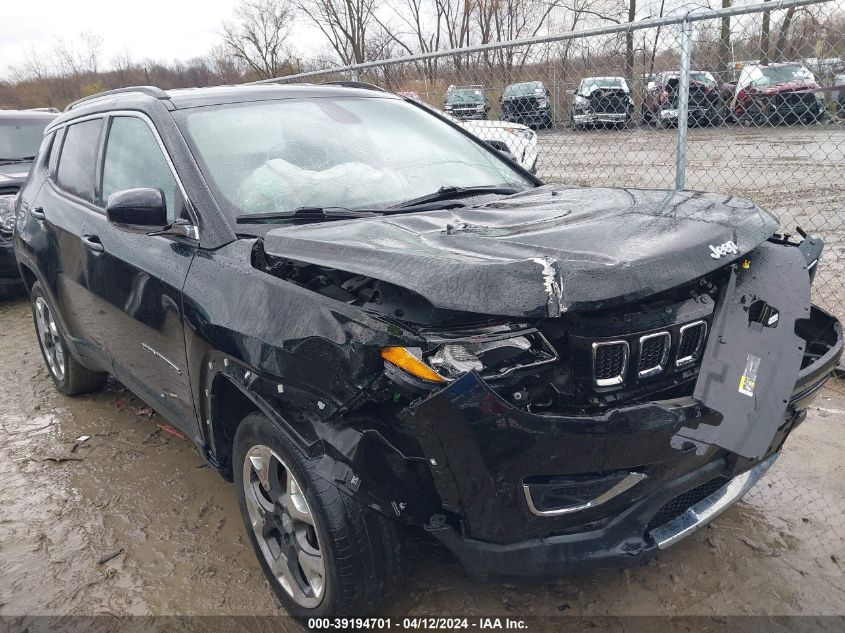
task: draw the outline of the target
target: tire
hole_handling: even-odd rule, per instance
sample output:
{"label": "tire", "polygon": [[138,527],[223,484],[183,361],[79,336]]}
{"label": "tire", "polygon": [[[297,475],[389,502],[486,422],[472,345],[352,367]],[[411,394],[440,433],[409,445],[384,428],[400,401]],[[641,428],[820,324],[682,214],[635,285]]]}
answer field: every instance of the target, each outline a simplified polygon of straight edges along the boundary
{"label": "tire", "polygon": [[[263,414],[253,413],[244,418],[235,434],[233,452],[233,471],[241,515],[260,565],[276,597],[288,614],[299,619],[336,616],[365,616],[374,614],[382,601],[392,593],[402,573],[402,544],[396,522],[360,504],[316,472],[316,460],[308,458],[294,442]],[[295,568],[284,564],[294,553],[299,561],[313,561],[304,567],[298,562]],[[279,577],[273,570],[273,564],[280,573]],[[280,553],[286,548],[284,560]]]}
{"label": "tire", "polygon": [[642,120],[646,125],[650,125],[652,121],[653,115],[649,108],[648,109],[644,104],[641,108],[641,116]]}
{"label": "tire", "polygon": [[55,316],[55,309],[48,300],[39,282],[35,282],[30,292],[32,314],[40,349],[51,378],[59,391],[68,396],[83,394],[99,388],[105,383],[108,377],[108,373],[92,371],[81,365],[70,352],[67,346],[65,336]]}

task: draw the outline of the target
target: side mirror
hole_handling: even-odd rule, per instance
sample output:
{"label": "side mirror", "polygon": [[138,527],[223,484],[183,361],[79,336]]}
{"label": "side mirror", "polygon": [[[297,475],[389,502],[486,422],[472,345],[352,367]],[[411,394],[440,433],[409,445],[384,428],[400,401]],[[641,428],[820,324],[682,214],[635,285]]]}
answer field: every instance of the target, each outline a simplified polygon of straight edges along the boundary
{"label": "side mirror", "polygon": [[115,192],[109,196],[106,207],[106,215],[109,222],[122,230],[131,232],[146,233],[165,230],[168,225],[166,204],[164,194],[160,189],[144,188],[136,188]]}

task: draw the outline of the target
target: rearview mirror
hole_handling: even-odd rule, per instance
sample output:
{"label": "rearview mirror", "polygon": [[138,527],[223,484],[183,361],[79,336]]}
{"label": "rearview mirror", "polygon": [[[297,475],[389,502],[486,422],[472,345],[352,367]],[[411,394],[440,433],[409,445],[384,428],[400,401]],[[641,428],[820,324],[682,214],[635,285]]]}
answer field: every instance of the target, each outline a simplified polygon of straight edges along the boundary
{"label": "rearview mirror", "polygon": [[109,196],[106,208],[106,215],[109,222],[122,230],[133,232],[147,233],[165,229],[168,224],[166,203],[164,194],[160,189],[144,188],[136,188],[115,192]]}

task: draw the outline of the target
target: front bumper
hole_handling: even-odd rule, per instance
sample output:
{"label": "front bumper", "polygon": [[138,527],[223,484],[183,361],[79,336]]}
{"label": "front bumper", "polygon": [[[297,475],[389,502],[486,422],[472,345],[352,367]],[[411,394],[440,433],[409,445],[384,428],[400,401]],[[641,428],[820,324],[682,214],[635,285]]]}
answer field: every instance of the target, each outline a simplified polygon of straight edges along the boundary
{"label": "front bumper", "polygon": [[592,113],[573,114],[573,122],[578,125],[591,124],[598,124],[602,123],[609,124],[617,124],[627,122],[630,118],[630,113],[602,113],[590,112]]}
{"label": "front bumper", "polygon": [[[687,121],[704,122],[710,122],[716,119],[717,115],[716,109],[712,107],[694,106],[690,105],[688,110]],[[679,109],[661,109],[658,114],[658,119],[662,122],[673,122],[678,120],[679,116]]]}
{"label": "front bumper", "polygon": [[[470,574],[478,576],[549,576],[589,568],[640,563],[709,522],[743,495],[767,471],[789,434],[806,418],[806,410],[838,362],[843,346],[841,326],[833,317],[814,307],[807,328],[819,344],[806,352],[808,360],[798,374],[785,415],[764,452],[756,459],[744,458],[715,444],[704,447],[686,443],[688,428],[721,427],[722,416],[691,397],[623,406],[593,416],[534,415],[504,400],[476,374],[466,374],[427,400],[409,407],[400,415],[417,437],[430,465],[433,479],[446,514],[433,520],[426,528],[455,554]],[[635,484],[595,504],[583,504],[573,512],[537,512],[530,500],[545,501],[543,490],[561,479],[598,479],[634,473],[640,476]],[[608,491],[607,487],[592,496],[598,498]]]}
{"label": "front bumper", "polygon": [[536,124],[544,124],[551,121],[551,114],[550,110],[520,111],[516,110],[503,113],[502,119],[506,121],[529,125]]}
{"label": "front bumper", "polygon": [[485,120],[487,117],[486,111],[466,110],[452,110],[450,111],[446,111],[446,113],[461,121],[474,120]]}
{"label": "front bumper", "polygon": [[20,291],[23,287],[23,282],[15,259],[13,243],[12,239],[0,234],[0,296]]}
{"label": "front bumper", "polygon": [[660,493],[634,504],[608,524],[591,531],[557,535],[508,544],[496,544],[463,538],[453,528],[441,527],[427,530],[456,555],[469,575],[476,577],[548,577],[601,567],[620,567],[641,564],[654,557],[660,550],[665,549],[708,524],[742,497],[768,470],[780,454],[776,452],[748,470],[738,475],[691,506],[678,516],[660,525],[651,527],[649,522],[659,509],[674,498],[718,478],[721,464],[712,463],[667,485]]}

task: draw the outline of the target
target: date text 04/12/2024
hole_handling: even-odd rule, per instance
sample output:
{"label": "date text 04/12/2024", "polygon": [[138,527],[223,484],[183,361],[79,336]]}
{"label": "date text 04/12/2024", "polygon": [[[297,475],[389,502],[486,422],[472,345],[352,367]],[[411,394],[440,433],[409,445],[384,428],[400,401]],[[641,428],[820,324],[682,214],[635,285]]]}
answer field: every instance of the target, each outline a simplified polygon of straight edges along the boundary
{"label": "date text 04/12/2024", "polygon": [[343,629],[354,630],[363,629],[386,630],[469,630],[473,629],[484,630],[527,630],[527,625],[524,619],[504,617],[453,618],[445,617],[406,617],[401,619],[385,618],[317,618],[309,619],[307,624],[310,630],[330,630]]}

